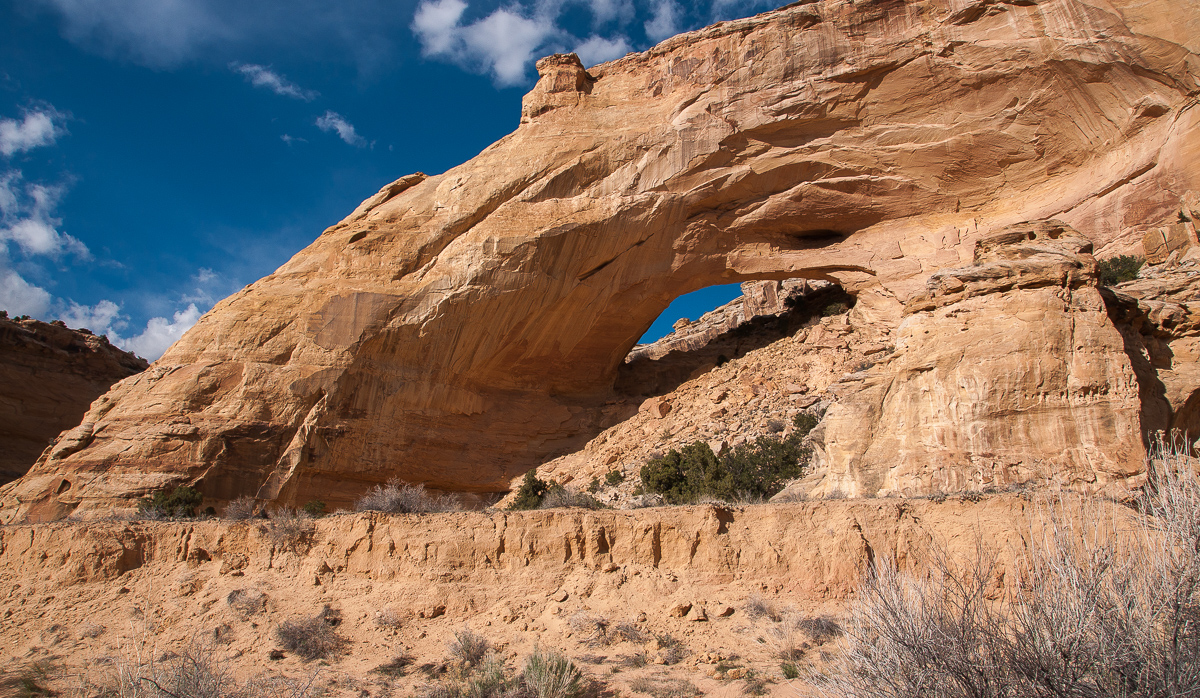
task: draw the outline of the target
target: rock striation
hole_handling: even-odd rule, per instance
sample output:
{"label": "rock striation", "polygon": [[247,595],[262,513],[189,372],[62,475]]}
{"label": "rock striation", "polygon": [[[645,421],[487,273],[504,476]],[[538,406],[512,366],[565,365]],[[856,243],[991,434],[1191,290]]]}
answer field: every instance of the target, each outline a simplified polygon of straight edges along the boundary
{"label": "rock striation", "polygon": [[[521,126],[467,163],[438,176],[412,175],[387,187],[271,275],[217,305],[149,370],[112,389],[19,480],[0,494],[0,520],[41,519],[124,504],[152,489],[192,482],[215,504],[246,494],[293,503],[319,498],[340,507],[371,484],[396,477],[442,489],[487,493],[504,490],[513,476],[554,456],[573,451],[622,417],[613,388],[626,355],[656,316],[679,294],[718,283],[805,278],[837,282],[877,321],[897,324],[932,272],[969,264],[979,239],[1010,224],[1054,218],[1074,227],[1102,255],[1138,249],[1147,232],[1172,223],[1187,190],[1199,190],[1200,8],[1163,0],[1046,0],[1038,3],[946,0],[820,0],[701,30],[587,71],[569,56],[540,61],[541,79],[524,103]],[[1108,460],[1091,469],[1119,476],[1135,466]]]}
{"label": "rock striation", "polygon": [[31,319],[10,319],[4,316],[0,321],[0,483],[6,483],[23,475],[34,463],[42,452],[61,432],[77,425],[92,402],[120,380],[145,370],[147,361],[111,345],[105,337],[93,335],[88,330],[72,330],[58,323],[47,323]]}

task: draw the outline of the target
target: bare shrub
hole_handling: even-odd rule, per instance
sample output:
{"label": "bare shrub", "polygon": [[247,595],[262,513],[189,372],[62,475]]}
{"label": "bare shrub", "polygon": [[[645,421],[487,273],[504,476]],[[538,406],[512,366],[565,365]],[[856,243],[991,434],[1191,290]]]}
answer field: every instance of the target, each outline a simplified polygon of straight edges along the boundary
{"label": "bare shrub", "polygon": [[510,676],[503,660],[493,652],[487,652],[476,665],[461,664],[458,670],[450,672],[438,683],[424,685],[416,694],[421,698],[524,698],[525,694],[518,690],[517,681]]}
{"label": "bare shrub", "polygon": [[143,640],[131,648],[116,662],[110,677],[97,683],[84,676],[82,690],[89,695],[100,695],[109,698],[306,698],[314,694],[315,673],[305,681],[296,681],[268,675],[257,676],[243,683],[237,681],[229,664],[222,659],[221,654],[213,645],[193,640],[178,653],[161,653]]}
{"label": "bare shrub", "polygon": [[533,698],[576,698],[584,692],[583,678],[578,668],[569,660],[561,654],[536,649],[525,660],[521,681],[527,693]]}
{"label": "bare shrub", "polygon": [[631,690],[649,695],[655,698],[690,698],[704,694],[691,682],[681,679],[662,679],[647,677],[640,677],[630,682],[629,686]]}
{"label": "bare shrub", "polygon": [[465,627],[454,633],[454,637],[448,644],[448,649],[452,657],[463,664],[470,666],[477,666],[487,654],[490,648],[487,638]]}
{"label": "bare shrub", "polygon": [[385,486],[375,485],[355,502],[355,511],[377,511],[385,513],[431,513],[461,511],[463,507],[456,497],[448,495],[435,495],[426,491],[424,485],[409,485],[396,480],[389,480]]}
{"label": "bare shrub", "polygon": [[376,626],[385,629],[396,630],[402,626],[403,617],[401,613],[391,608],[386,608],[381,611],[376,612],[374,620]]}
{"label": "bare shrub", "polygon": [[315,526],[312,516],[305,512],[286,507],[282,507],[269,512],[267,521],[259,526],[259,530],[265,539],[276,547],[293,548],[310,539],[315,530]]}
{"label": "bare shrub", "polygon": [[606,507],[589,493],[585,492],[569,490],[561,486],[551,486],[547,490],[538,509],[567,508],[601,509]]}
{"label": "bare shrub", "polygon": [[244,615],[249,616],[259,612],[265,609],[267,601],[266,595],[262,592],[256,589],[250,589],[242,588],[233,590],[227,595],[226,600],[227,604]]}
{"label": "bare shrub", "polygon": [[254,497],[244,496],[233,500],[225,508],[222,517],[231,520],[247,520],[252,518],[256,515],[257,501]]}
{"label": "bare shrub", "polygon": [[1131,698],[1197,695],[1200,688],[1200,484],[1185,444],[1160,444],[1148,465],[1150,480],[1137,499],[1135,511],[1101,500],[1067,497],[1052,502],[1030,523],[1030,547],[1015,560],[1016,590],[1008,597],[995,598],[996,556],[979,543],[974,556],[958,562],[935,547],[933,573],[920,576],[879,564],[864,585],[847,627],[847,641],[838,660],[841,672],[814,681],[816,693],[828,696],[969,696],[981,698],[1020,696],[1119,696]]}
{"label": "bare shrub", "polygon": [[748,617],[755,619],[765,618],[773,622],[779,622],[783,615],[771,600],[764,599],[761,595],[754,593],[748,597],[743,608]]}
{"label": "bare shrub", "polygon": [[329,657],[339,652],[345,646],[345,641],[333,628],[340,622],[340,618],[327,607],[324,611],[313,617],[295,617],[277,625],[275,633],[283,648],[296,654],[307,661]]}
{"label": "bare shrub", "polygon": [[629,621],[623,621],[616,624],[611,635],[617,639],[613,641],[622,640],[638,643],[646,641],[646,634],[638,627],[636,623]]}
{"label": "bare shrub", "polygon": [[592,645],[609,645],[618,638],[610,634],[611,624],[607,618],[581,610],[570,616],[569,625],[573,631],[584,636],[583,642]]}

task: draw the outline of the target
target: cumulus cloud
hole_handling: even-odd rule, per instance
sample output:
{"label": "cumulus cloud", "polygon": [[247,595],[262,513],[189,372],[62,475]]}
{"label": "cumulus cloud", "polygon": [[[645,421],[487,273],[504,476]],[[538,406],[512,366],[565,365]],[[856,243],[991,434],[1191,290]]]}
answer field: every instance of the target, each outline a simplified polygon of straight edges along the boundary
{"label": "cumulus cloud", "polygon": [[600,25],[615,21],[622,23],[628,22],[633,17],[635,10],[633,4],[630,0],[589,0],[588,4],[593,16],[595,24]]}
{"label": "cumulus cloud", "polygon": [[[315,123],[324,132],[334,132],[347,144],[357,147],[362,147],[367,144],[365,139],[357,133],[354,127],[339,114],[328,109],[324,115],[318,118]],[[291,143],[285,138],[285,142]]]}
{"label": "cumulus cloud", "polygon": [[0,255],[0,309],[6,310],[10,316],[28,315],[33,316],[44,316],[51,305],[51,294],[44,289],[30,283],[15,270],[9,267],[5,256]]}
{"label": "cumulus cloud", "polygon": [[619,36],[613,39],[608,39],[598,36],[593,36],[576,47],[575,51],[579,56],[584,65],[588,67],[622,57],[631,50],[628,40],[624,36]]}
{"label": "cumulus cloud", "polygon": [[463,0],[426,0],[418,7],[411,27],[422,46],[422,54],[427,57],[444,58],[468,68],[491,74],[498,85],[515,85],[525,82],[528,68],[539,50],[543,51],[549,39],[565,37],[550,14],[540,13],[527,14],[517,6],[498,9],[480,20],[467,24],[461,22],[467,5]]}
{"label": "cumulus cloud", "polygon": [[151,361],[158,359],[166,350],[197,322],[202,313],[193,302],[183,310],[175,312],[170,320],[164,317],[154,317],[149,320],[144,331],[136,336],[125,338],[109,336],[110,340],[127,351],[133,352]]}
{"label": "cumulus cloud", "polygon": [[65,311],[59,312],[58,319],[72,328],[87,328],[95,334],[103,334],[107,335],[124,329],[127,325],[127,318],[120,313],[120,305],[108,300],[101,300],[94,307],[71,302]]}
{"label": "cumulus cloud", "polygon": [[9,158],[16,153],[25,152],[40,146],[51,145],[63,131],[61,124],[62,117],[53,109],[27,111],[21,121],[9,118],[0,119],[0,153]]}
{"label": "cumulus cloud", "polygon": [[682,12],[678,4],[673,0],[658,0],[654,6],[652,18],[645,23],[644,28],[647,37],[655,42],[675,35],[680,32],[679,22]]}
{"label": "cumulus cloud", "polygon": [[197,322],[202,313],[195,303],[190,303],[182,310],[174,312],[172,318],[156,317],[149,319],[143,331],[127,338],[121,334],[128,326],[128,317],[121,312],[121,306],[109,300],[102,300],[93,306],[70,303],[67,309],[58,314],[58,319],[73,328],[86,328],[96,334],[106,335],[114,345],[152,361],[157,359],[176,341]]}
{"label": "cumulus cloud", "polygon": [[243,64],[235,62],[229,64],[230,69],[244,76],[253,86],[268,89],[278,95],[306,101],[311,101],[320,95],[317,91],[302,88],[288,80],[283,76],[264,66],[253,64]]}
{"label": "cumulus cloud", "polygon": [[51,187],[40,184],[21,185],[21,171],[8,171],[0,175],[0,243],[15,243],[25,255],[45,255],[57,257],[67,253],[86,259],[90,256],[87,247],[73,236],[57,231],[63,221],[53,216],[54,210],[63,191],[62,187]]}

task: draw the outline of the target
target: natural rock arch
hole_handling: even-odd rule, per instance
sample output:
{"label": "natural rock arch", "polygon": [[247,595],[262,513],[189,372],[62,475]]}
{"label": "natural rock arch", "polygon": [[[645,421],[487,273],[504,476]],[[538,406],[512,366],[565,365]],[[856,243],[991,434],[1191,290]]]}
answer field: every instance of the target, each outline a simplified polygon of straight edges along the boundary
{"label": "natural rock arch", "polygon": [[[1197,11],[1166,2],[1051,0],[1034,5],[938,0],[824,1],[707,28],[586,72],[573,57],[539,61],[540,83],[526,98],[521,126],[466,164],[435,177],[412,175],[389,185],[270,276],[221,302],[144,374],[122,382],[95,403],[81,425],[61,437],[25,478],[5,488],[0,519],[53,518],[73,510],[111,505],[168,485],[195,481],[214,502],[252,493],[262,498],[344,504],[369,484],[396,477],[445,489],[484,493],[506,488],[510,477],[567,448],[604,420],[616,367],[645,328],[674,296],[715,283],[800,277],[834,279],[852,293],[870,292],[864,311],[895,317],[931,270],[966,262],[980,233],[1014,222],[1058,216],[1105,248],[1123,249],[1141,238],[1137,226],[1170,216],[1183,189],[1200,189],[1197,93]],[[64,479],[73,483],[62,498],[54,495]]]}

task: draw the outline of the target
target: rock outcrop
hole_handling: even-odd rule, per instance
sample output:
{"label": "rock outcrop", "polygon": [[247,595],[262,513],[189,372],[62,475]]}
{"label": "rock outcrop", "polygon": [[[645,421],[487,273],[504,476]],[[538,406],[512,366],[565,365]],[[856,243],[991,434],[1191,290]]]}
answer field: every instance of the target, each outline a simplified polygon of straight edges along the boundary
{"label": "rock outcrop", "polygon": [[84,330],[72,330],[62,325],[28,319],[18,320],[0,317],[0,483],[5,483],[24,475],[51,442],[62,432],[78,425],[91,403],[119,380],[145,370],[148,362],[109,344],[107,339]]}
{"label": "rock outcrop", "polygon": [[438,176],[409,176],[386,188],[271,275],[217,305],[148,371],[117,385],[19,481],[4,488],[0,520],[37,519],[123,504],[155,488],[193,482],[214,505],[243,494],[298,503],[314,497],[342,506],[370,484],[396,477],[440,488],[484,493],[503,490],[514,475],[582,444],[625,415],[612,403],[618,370],[637,339],[674,297],[711,284],[787,278],[830,279],[858,298],[857,307],[898,323],[904,305],[923,293],[929,273],[969,262],[978,239],[1009,224],[1055,217],[1074,227],[1104,254],[1137,249],[1147,231],[1172,222],[1185,192],[1199,189],[1200,8],[1167,0],[1047,0],[1037,3],[943,0],[821,0],[683,35],[649,50],[585,71],[570,57],[542,61],[542,79],[526,101],[521,127],[465,164]]}

